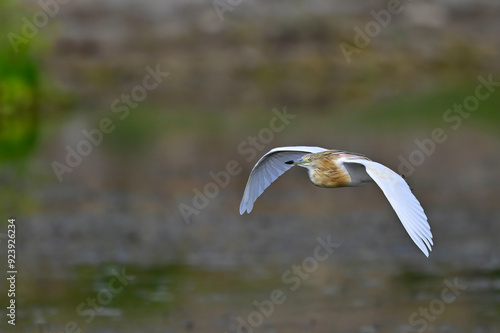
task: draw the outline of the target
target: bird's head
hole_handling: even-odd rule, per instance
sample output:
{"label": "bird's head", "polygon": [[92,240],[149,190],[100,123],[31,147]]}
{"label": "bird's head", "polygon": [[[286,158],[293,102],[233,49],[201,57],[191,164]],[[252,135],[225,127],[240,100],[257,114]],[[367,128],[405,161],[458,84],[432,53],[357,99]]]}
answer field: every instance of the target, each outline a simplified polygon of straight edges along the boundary
{"label": "bird's head", "polygon": [[298,159],[285,162],[285,164],[291,164],[307,168],[311,166],[311,165],[314,161],[314,156],[311,154],[307,154],[302,157]]}

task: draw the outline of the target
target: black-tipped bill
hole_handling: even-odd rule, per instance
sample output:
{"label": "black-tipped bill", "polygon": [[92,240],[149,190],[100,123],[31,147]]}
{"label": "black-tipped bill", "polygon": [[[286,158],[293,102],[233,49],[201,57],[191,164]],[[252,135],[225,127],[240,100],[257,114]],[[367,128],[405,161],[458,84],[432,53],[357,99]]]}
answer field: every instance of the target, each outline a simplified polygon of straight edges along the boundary
{"label": "black-tipped bill", "polygon": [[293,164],[296,162],[292,160],[289,161],[285,162],[285,164]]}

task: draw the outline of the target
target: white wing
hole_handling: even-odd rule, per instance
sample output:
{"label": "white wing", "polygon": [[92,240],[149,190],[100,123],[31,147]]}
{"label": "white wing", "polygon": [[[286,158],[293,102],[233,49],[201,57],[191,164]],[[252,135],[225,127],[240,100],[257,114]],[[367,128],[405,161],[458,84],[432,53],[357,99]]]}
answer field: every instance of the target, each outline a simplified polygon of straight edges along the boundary
{"label": "white wing", "polygon": [[302,146],[292,146],[288,147],[280,147],[272,149],[262,157],[256,164],[252,170],[249,177],[240,206],[240,215],[247,211],[250,213],[256,200],[270,184],[286,171],[293,167],[293,164],[284,164],[288,161],[298,159],[309,153],[316,153],[328,150],[326,149],[318,147]]}
{"label": "white wing", "polygon": [[367,160],[359,159],[350,159],[343,162],[346,163],[355,163],[364,165],[367,173],[378,185],[382,190],[411,238],[428,258],[429,252],[427,249],[431,250],[432,240],[432,234],[423,209],[404,179],[392,170],[379,163]]}

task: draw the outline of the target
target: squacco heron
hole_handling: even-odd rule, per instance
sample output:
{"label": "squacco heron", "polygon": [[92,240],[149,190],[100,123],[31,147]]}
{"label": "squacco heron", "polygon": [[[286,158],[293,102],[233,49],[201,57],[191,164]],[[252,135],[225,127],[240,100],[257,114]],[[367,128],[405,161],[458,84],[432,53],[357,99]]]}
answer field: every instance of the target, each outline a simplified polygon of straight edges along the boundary
{"label": "squacco heron", "polygon": [[339,150],[330,150],[318,147],[302,146],[292,146],[274,148],[264,155],[256,164],[250,174],[240,206],[240,215],[246,212],[250,213],[256,200],[270,184],[286,171],[295,165],[307,168],[310,180],[314,185],[329,188],[353,186],[359,186],[369,182],[375,182],[382,190],[411,238],[424,254],[428,257],[433,243],[433,237],[423,209],[404,179],[395,172],[381,164],[373,161],[362,155]]}

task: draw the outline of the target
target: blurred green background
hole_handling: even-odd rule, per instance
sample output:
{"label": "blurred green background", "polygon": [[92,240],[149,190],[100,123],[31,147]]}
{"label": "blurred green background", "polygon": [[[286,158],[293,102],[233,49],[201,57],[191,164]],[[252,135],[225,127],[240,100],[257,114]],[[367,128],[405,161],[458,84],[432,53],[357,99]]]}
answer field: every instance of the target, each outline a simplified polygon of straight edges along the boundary
{"label": "blurred green background", "polygon": [[[112,1],[0,1],[0,239],[2,270],[7,273],[7,218],[16,217],[16,326],[7,324],[8,286],[4,277],[0,285],[0,331],[27,332],[462,332],[487,333],[500,332],[499,184],[500,66],[499,57],[500,6],[494,1],[399,2],[389,1],[180,1]],[[412,243],[380,190],[374,185],[325,191],[310,184],[304,170],[292,170],[275,182],[258,200],[251,215],[239,216],[238,209],[248,174],[260,156],[275,146],[310,145],[359,152],[404,174],[427,213],[436,244],[428,260]],[[314,253],[318,237],[329,237],[341,245],[292,290],[282,275]],[[277,289],[285,291],[286,300],[267,315],[258,307]],[[442,292],[453,280],[464,286],[451,303],[443,302]],[[230,161],[236,161],[239,170],[218,186],[210,174],[223,175]],[[431,141],[436,128],[445,134],[442,142]],[[290,116],[283,122],[277,115],[285,112]],[[478,88],[486,80],[494,82],[487,87]],[[488,97],[476,98],[478,90]],[[208,191],[207,199],[196,195]]]}

